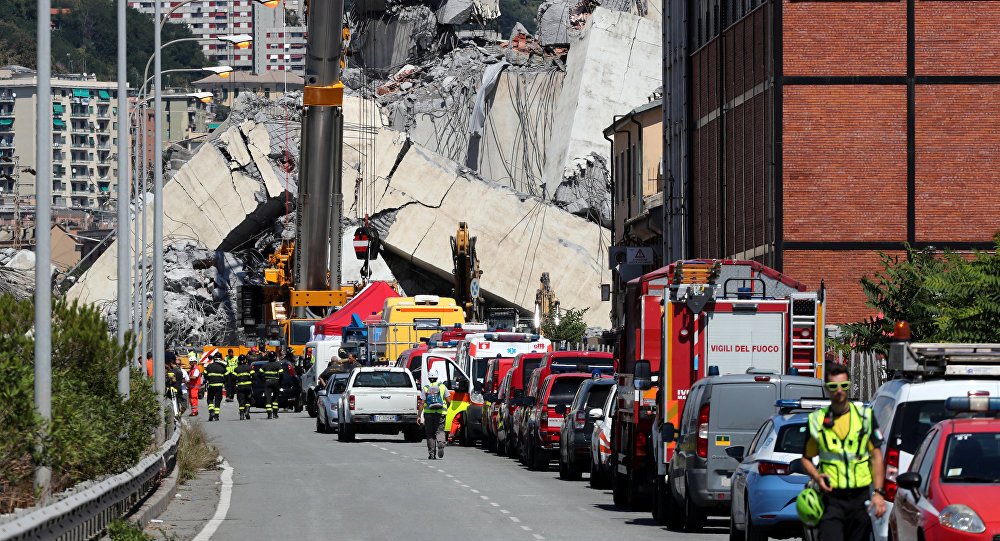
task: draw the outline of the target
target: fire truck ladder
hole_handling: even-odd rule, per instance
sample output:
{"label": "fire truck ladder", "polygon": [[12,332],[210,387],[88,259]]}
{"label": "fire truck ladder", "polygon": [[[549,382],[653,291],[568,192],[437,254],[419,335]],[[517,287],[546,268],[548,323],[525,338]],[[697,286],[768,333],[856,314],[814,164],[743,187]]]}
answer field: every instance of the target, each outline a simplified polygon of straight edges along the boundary
{"label": "fire truck ladder", "polygon": [[817,360],[820,356],[817,351],[819,334],[823,330],[819,328],[818,317],[821,307],[816,293],[792,293],[790,297],[790,327],[789,331],[790,367],[795,369],[802,375],[817,375]]}

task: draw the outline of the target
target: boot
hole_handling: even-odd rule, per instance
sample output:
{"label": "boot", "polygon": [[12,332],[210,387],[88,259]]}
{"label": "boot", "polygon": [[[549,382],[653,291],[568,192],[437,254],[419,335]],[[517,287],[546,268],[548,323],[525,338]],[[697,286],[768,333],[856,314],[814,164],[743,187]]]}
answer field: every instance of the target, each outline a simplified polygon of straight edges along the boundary
{"label": "boot", "polygon": [[278,411],[276,408],[273,413],[275,419],[279,418],[278,417]]}
{"label": "boot", "polygon": [[267,419],[272,419],[272,412],[268,411],[267,414]]}
{"label": "boot", "polygon": [[246,420],[250,420],[250,414],[249,409],[248,409],[245,414],[245,418]]}
{"label": "boot", "polygon": [[243,420],[245,415],[243,411],[240,411],[239,416],[240,414],[240,420]]}

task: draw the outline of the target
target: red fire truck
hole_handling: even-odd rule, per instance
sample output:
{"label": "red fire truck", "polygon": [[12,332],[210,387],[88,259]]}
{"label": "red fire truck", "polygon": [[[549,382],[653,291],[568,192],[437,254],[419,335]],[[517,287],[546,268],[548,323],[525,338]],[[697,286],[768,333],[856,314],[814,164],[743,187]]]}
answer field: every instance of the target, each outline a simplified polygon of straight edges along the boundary
{"label": "red fire truck", "polygon": [[667,464],[673,444],[660,445],[660,426],[671,422],[676,428],[688,390],[695,381],[710,374],[743,373],[750,369],[822,377],[824,290],[809,292],[805,285],[759,263],[739,260],[681,260],[629,282],[625,291],[626,311],[623,331],[619,338],[618,409],[612,427],[612,485],[615,503],[641,509],[652,507],[659,520],[660,510],[656,496],[663,487]]}

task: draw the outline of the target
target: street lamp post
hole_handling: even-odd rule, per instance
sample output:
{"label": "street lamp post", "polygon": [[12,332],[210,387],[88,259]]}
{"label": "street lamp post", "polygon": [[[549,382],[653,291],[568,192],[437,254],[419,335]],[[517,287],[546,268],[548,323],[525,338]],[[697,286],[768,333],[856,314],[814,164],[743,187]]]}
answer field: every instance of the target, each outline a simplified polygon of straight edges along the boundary
{"label": "street lamp post", "polygon": [[[154,203],[153,234],[153,362],[155,392],[157,396],[158,412],[157,417],[162,423],[164,418],[162,411],[165,388],[165,375],[164,371],[165,351],[164,320],[164,293],[163,280],[164,276],[163,261],[164,250],[163,243],[163,212],[164,208],[162,196],[162,123],[161,104],[162,90],[161,86],[162,34],[163,19],[161,12],[161,2],[157,0],[154,3],[154,19],[157,23],[154,35],[154,150],[153,165],[154,169],[153,190]],[[157,430],[158,444],[165,439],[163,430]]]}
{"label": "street lamp post", "polygon": [[[36,210],[35,225],[36,231],[34,313],[34,405],[42,423],[37,445],[40,451],[47,435],[52,417],[51,404],[51,206],[52,115],[51,94],[51,0],[37,0],[37,46],[36,131]],[[50,495],[51,469],[40,464],[36,467],[34,483],[39,502],[44,502]]]}
{"label": "street lamp post", "polygon": [[[127,60],[126,53],[126,0],[118,0],[117,5],[118,46],[117,55],[118,128],[117,215],[117,261],[118,265],[117,274],[118,295],[117,300],[117,336],[119,345],[124,347],[129,320],[129,246],[130,236],[128,198],[129,188],[128,170],[122,165],[127,162],[128,144],[127,119],[128,115],[126,69]],[[125,364],[118,373],[118,390],[121,395],[128,397],[131,355],[127,355]]]}

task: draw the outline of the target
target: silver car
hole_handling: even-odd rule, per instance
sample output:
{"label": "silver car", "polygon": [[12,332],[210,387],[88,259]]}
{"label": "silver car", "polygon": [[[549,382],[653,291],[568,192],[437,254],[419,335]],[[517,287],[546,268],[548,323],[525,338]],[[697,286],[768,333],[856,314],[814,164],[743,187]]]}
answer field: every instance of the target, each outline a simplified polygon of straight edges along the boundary
{"label": "silver car", "polygon": [[616,385],[611,388],[603,405],[601,416],[595,418],[591,439],[591,451],[590,484],[592,488],[605,488],[610,487],[611,472],[609,460],[611,453],[610,439],[613,420],[617,409],[616,390]]}
{"label": "silver car", "polygon": [[346,390],[347,382],[350,372],[332,374],[325,389],[321,389],[317,392],[316,403],[317,414],[316,421],[316,431],[320,433],[331,433],[336,431],[338,420],[338,406],[340,395]]}

